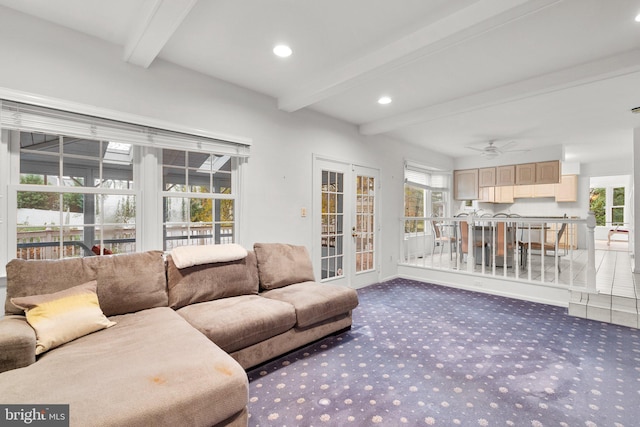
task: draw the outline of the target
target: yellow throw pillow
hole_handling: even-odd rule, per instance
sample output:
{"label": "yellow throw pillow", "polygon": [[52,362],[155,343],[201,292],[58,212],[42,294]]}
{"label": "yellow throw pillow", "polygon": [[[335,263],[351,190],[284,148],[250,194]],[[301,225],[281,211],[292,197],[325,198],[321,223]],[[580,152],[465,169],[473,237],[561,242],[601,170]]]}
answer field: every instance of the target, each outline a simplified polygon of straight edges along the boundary
{"label": "yellow throw pillow", "polygon": [[105,316],[100,308],[96,292],[97,283],[96,280],[55,293],[16,298],[12,298],[11,302],[17,307],[25,311],[27,322],[32,326],[36,333],[36,355],[93,332],[116,325]]}

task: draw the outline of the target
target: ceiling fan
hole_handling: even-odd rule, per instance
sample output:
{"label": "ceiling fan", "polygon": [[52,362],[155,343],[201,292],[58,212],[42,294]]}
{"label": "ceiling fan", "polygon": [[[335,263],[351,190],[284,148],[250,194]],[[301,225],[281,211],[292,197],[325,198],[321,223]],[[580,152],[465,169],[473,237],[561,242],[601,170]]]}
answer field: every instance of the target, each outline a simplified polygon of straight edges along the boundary
{"label": "ceiling fan", "polygon": [[490,159],[496,158],[505,153],[514,152],[521,152],[530,151],[525,149],[507,149],[511,147],[517,143],[515,141],[511,141],[501,146],[496,146],[494,141],[488,141],[487,145],[482,148],[475,147],[471,146],[467,146],[466,148],[476,151],[480,152],[480,155],[485,158]]}

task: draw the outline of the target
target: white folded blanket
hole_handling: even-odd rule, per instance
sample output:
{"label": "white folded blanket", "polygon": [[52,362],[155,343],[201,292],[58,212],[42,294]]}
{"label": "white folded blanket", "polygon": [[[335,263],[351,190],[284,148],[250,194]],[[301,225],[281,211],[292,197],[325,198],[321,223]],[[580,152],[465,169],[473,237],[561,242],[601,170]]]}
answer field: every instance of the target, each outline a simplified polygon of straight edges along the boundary
{"label": "white folded blanket", "polygon": [[180,269],[203,264],[234,261],[245,258],[248,254],[247,250],[238,244],[220,244],[216,245],[201,245],[197,246],[193,245],[181,246],[175,248],[171,250],[171,256],[177,268]]}

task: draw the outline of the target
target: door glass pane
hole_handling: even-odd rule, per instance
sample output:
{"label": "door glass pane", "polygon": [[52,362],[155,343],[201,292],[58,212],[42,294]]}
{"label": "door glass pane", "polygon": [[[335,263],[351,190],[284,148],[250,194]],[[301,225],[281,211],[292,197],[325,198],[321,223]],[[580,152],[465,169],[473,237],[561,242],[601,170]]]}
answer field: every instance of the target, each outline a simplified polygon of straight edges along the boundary
{"label": "door glass pane", "polygon": [[355,244],[356,273],[370,271],[374,269],[375,249],[374,239],[375,209],[375,178],[358,175],[356,178],[356,201],[355,205],[356,213],[356,219],[354,228]]}
{"label": "door glass pane", "polygon": [[343,266],[343,200],[344,196],[343,183],[344,178],[342,173],[322,170],[322,177],[321,200],[322,201],[321,224],[321,278],[326,279],[342,277],[344,273]]}

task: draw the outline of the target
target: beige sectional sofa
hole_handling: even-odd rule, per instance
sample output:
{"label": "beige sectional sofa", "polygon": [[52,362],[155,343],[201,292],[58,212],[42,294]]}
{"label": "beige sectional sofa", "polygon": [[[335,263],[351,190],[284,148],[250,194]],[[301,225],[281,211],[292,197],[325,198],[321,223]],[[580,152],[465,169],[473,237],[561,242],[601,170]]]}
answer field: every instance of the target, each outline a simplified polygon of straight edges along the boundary
{"label": "beige sectional sofa", "polygon": [[[211,262],[177,269],[172,255],[164,256],[160,251],[47,261],[12,260],[7,266],[7,298],[5,304],[6,317],[0,320],[0,402],[6,404],[69,404],[71,426],[245,426],[248,422],[248,382],[245,370],[294,349],[351,326],[351,312],[358,304],[357,291],[343,287],[313,282],[313,273],[306,248],[283,244],[258,244],[242,258],[224,262]],[[88,309],[83,305],[70,323],[75,327],[91,312],[90,317],[102,316],[96,331],[57,345],[40,343],[51,330],[48,318],[42,327],[35,322],[42,307],[71,307],[66,314],[77,310],[59,293],[73,293],[71,300],[91,300],[91,289],[95,289],[96,307]],[[24,307],[35,300],[40,304],[25,316]]]}

